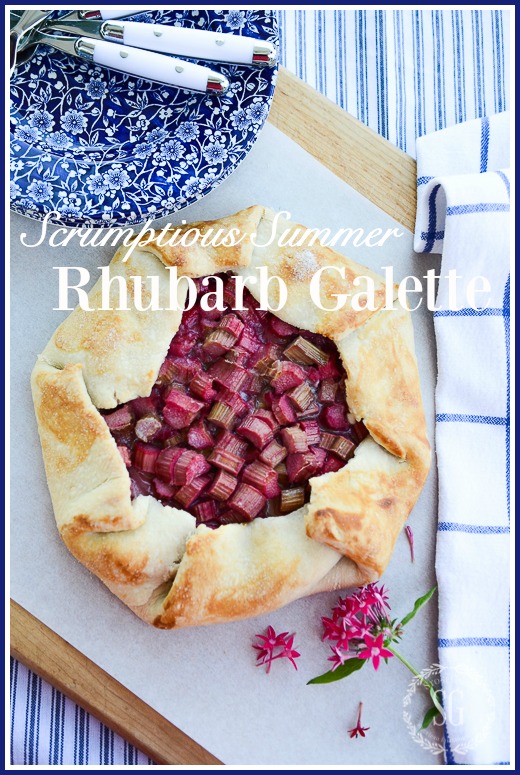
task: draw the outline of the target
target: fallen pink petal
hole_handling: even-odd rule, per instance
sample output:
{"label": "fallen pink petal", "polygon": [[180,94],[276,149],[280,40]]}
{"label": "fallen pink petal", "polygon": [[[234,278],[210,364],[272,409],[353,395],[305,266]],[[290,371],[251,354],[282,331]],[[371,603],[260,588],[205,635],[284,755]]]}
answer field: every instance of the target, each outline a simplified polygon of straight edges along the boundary
{"label": "fallen pink petal", "polygon": [[348,730],[349,735],[351,739],[360,736],[364,738],[365,736],[365,732],[371,728],[369,727],[365,727],[361,726],[361,718],[363,706],[363,702],[359,702],[359,708],[358,713],[357,722],[356,726],[352,729]]}
{"label": "fallen pink petal", "polygon": [[405,533],[407,537],[410,547],[411,558],[412,564],[415,560],[414,549],[414,538],[412,530],[409,526],[405,526]]}

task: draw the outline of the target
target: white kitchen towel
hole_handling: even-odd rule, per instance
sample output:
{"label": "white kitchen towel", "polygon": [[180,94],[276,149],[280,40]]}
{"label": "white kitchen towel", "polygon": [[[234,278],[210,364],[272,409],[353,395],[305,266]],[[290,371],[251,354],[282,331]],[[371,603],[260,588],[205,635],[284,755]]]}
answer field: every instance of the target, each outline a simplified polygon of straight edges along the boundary
{"label": "white kitchen towel", "polygon": [[419,252],[442,252],[442,265],[434,316],[438,355],[438,380],[436,392],[436,440],[439,477],[439,517],[436,564],[439,592],[439,655],[445,712],[446,763],[451,764],[505,764],[509,762],[509,647],[510,391],[509,360],[510,316],[509,291],[509,216],[510,204],[509,115],[505,113],[467,122],[417,139],[418,199],[414,248]]}

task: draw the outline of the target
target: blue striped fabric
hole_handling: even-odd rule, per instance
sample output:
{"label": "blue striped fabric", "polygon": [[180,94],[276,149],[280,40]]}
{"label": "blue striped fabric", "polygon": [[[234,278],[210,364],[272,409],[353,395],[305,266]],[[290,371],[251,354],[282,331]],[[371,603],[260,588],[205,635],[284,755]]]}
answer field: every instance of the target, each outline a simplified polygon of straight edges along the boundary
{"label": "blue striped fabric", "polygon": [[438,531],[445,532],[455,531],[454,532],[485,534],[509,534],[510,530],[509,526],[493,525],[477,525],[448,522],[438,522]]}
{"label": "blue striped fabric", "polygon": [[[316,89],[407,153],[415,156],[415,139],[424,134],[474,118],[506,110],[508,106],[509,72],[509,12],[497,10],[290,10],[277,11],[280,28],[280,51],[282,63]],[[69,765],[76,764],[150,764],[150,760],[14,660],[11,664],[11,762],[15,764]],[[463,530],[469,526],[446,522],[440,531]],[[435,231],[431,237],[432,246],[444,236]],[[487,154],[486,135],[484,130],[482,165]],[[418,185],[427,185],[431,179],[426,175],[418,180]],[[502,315],[502,310],[489,310],[481,315]],[[502,183],[508,188],[509,180],[505,176]]]}
{"label": "blue striped fabric", "polygon": [[49,685],[38,676],[11,658],[11,736],[10,759],[12,764],[41,765],[106,765],[113,764],[136,765],[149,765],[153,763],[150,759]]}
{"label": "blue striped fabric", "polygon": [[301,78],[407,153],[414,155],[416,137],[474,118],[506,110],[508,106],[509,72],[508,12],[496,10],[290,10],[277,11],[281,30],[280,45],[282,63]]}

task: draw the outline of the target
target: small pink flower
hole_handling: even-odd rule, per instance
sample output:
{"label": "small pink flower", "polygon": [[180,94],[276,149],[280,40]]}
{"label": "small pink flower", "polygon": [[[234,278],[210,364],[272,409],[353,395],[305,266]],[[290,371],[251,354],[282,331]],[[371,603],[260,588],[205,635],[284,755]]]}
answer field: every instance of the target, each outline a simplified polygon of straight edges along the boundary
{"label": "small pink flower", "polygon": [[347,596],[348,597],[338,599],[338,604],[333,609],[333,617],[336,619],[347,615],[352,612],[351,598]]}
{"label": "small pink flower", "polygon": [[351,628],[359,626],[359,620],[354,613],[350,612],[342,616],[338,617],[337,624],[342,627],[345,632],[348,632]]}
{"label": "small pink flower", "polygon": [[381,632],[375,639],[369,635],[365,636],[364,641],[367,648],[358,654],[358,657],[362,659],[371,659],[375,670],[377,670],[379,666],[380,660],[382,658],[392,657],[393,653],[387,649],[384,648],[383,643],[384,636]]}
{"label": "small pink flower", "polygon": [[335,645],[340,649],[344,651],[349,651],[351,647],[350,641],[356,637],[354,631],[350,631],[347,633],[345,633],[343,637],[338,639]]}
{"label": "small pink flower", "polygon": [[257,658],[257,666],[267,665],[266,672],[269,673],[273,660],[281,658],[287,658],[297,670],[297,666],[295,660],[301,655],[293,648],[294,638],[294,632],[290,637],[288,632],[277,634],[271,626],[267,627],[266,635],[258,634],[255,637],[261,642],[253,644],[253,648],[258,651]]}
{"label": "small pink flower", "polygon": [[383,584],[378,588],[376,584],[372,583],[365,588],[367,595],[368,595],[372,605],[378,605],[380,608],[383,615],[390,609],[388,594]]}
{"label": "small pink flower", "polygon": [[331,619],[327,617],[322,617],[322,623],[324,628],[324,632],[322,638],[323,641],[328,639],[333,640],[337,640],[343,637],[344,631],[340,624],[334,619]]}
{"label": "small pink flower", "polygon": [[329,657],[328,660],[334,663],[331,669],[333,671],[335,670],[346,662],[348,657],[348,653],[341,648],[337,646],[336,647],[330,646],[334,656]]}
{"label": "small pink flower", "polygon": [[[388,616],[389,607],[387,594],[384,585],[379,586],[373,583],[357,590],[350,595],[343,598],[339,597],[337,604],[333,608],[330,617],[321,617],[324,629],[322,639],[333,641],[334,645],[330,644],[334,655],[328,659],[335,664],[332,671],[342,664],[341,658],[348,654],[359,657],[361,652],[366,654],[367,639],[373,644],[381,633],[384,640],[390,642],[395,634]],[[388,656],[387,649],[383,655]],[[367,658],[373,659],[371,653]]]}
{"label": "small pink flower", "polygon": [[359,639],[363,639],[367,636],[373,635],[372,634],[373,623],[366,623],[358,620],[358,624],[352,628],[352,636]]}
{"label": "small pink flower", "polygon": [[296,658],[300,657],[300,653],[293,648],[294,639],[295,635],[293,633],[290,637],[286,638],[283,648],[282,652],[278,654],[275,658],[287,658],[292,663],[296,670],[298,669],[295,660]]}
{"label": "small pink flower", "polygon": [[386,615],[386,600],[384,587],[379,588],[374,584],[369,584],[351,597],[351,613],[362,616],[366,620],[376,623],[380,617]]}
{"label": "small pink flower", "polygon": [[371,610],[372,602],[365,593],[364,588],[360,592],[352,596],[352,604],[353,602],[352,611],[355,614],[362,614],[366,616],[370,614]]}
{"label": "small pink flower", "polygon": [[348,731],[351,738],[357,738],[359,734],[361,737],[365,737],[365,732],[371,728],[361,726],[361,716],[363,707],[363,703],[360,702],[359,705],[358,715],[356,727]]}
{"label": "small pink flower", "polygon": [[253,646],[259,653],[257,655],[257,664],[260,665],[267,664],[267,672],[269,672],[274,655],[274,650],[285,643],[285,638],[289,633],[282,633],[278,636],[272,626],[268,626],[266,635],[257,634],[256,637],[262,643],[259,645],[254,643]]}

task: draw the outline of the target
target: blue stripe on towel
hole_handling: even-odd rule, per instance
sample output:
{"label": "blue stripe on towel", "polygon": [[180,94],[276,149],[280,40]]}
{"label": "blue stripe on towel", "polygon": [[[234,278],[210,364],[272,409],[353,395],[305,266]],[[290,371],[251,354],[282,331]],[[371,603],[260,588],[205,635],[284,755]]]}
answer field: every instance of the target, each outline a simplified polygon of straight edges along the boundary
{"label": "blue stripe on towel", "polygon": [[480,172],[483,173],[487,171],[488,162],[489,142],[489,118],[485,117],[482,119],[481,134],[481,140],[480,163]]}
{"label": "blue stripe on towel", "polygon": [[466,204],[447,207],[446,212],[447,216],[455,215],[494,212],[510,212],[510,205],[505,203],[478,203],[476,204]]}
{"label": "blue stripe on towel", "polygon": [[475,534],[509,534],[510,530],[509,526],[487,525],[475,525],[444,522],[438,522],[438,532],[459,532]]}
{"label": "blue stripe on towel", "polygon": [[[426,242],[429,241],[436,241],[443,240],[445,232],[442,229],[441,231],[429,232],[421,232],[421,239]],[[425,251],[428,252],[430,251]]]}
{"label": "blue stripe on towel", "polygon": [[438,638],[438,644],[439,648],[470,647],[509,647],[510,643],[509,638],[489,637],[460,637],[458,638]]}
{"label": "blue stripe on towel", "polygon": [[428,253],[432,251],[436,239],[435,235],[438,233],[436,227],[437,223],[436,202],[436,195],[440,188],[440,184],[436,184],[431,191],[428,202],[429,206],[429,210],[428,231],[425,240],[426,243],[424,248],[424,252]]}
{"label": "blue stripe on towel", "polygon": [[483,308],[479,309],[469,308],[463,308],[459,310],[437,310],[433,312],[433,317],[485,317],[490,316],[503,317],[503,309],[499,308]]}
{"label": "blue stripe on towel", "polygon": [[506,426],[510,423],[508,417],[503,417],[480,415],[474,415],[451,413],[440,413],[436,415],[436,422],[462,422],[493,425],[500,426]]}

